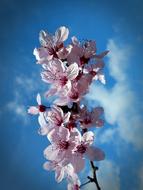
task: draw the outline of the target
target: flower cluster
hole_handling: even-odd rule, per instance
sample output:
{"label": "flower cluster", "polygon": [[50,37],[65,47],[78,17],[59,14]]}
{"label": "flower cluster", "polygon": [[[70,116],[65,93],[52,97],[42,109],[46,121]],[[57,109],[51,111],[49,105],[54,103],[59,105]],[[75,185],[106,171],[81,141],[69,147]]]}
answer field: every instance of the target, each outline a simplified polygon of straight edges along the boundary
{"label": "flower cluster", "polygon": [[46,98],[56,95],[57,98],[50,107],[42,104],[40,94],[37,95],[37,106],[32,106],[28,109],[28,113],[36,115],[38,113],[38,121],[40,125],[39,133],[42,135],[46,135],[50,143],[50,144],[44,151],[44,157],[48,160],[44,165],[45,170],[51,170],[55,171],[55,177],[57,182],[61,182],[65,177],[68,182],[68,190],[76,190],[80,189],[80,181],[77,174],[85,167],[85,159],[92,161],[98,161],[103,160],[105,156],[103,151],[93,145],[94,139],[94,134],[90,129],[94,126],[99,127],[103,126],[104,122],[101,117],[103,113],[103,107],[96,107],[91,111],[88,110],[86,106],[81,103],[81,101],[88,92],[89,87],[93,81],[99,80],[101,83],[105,84],[105,79],[102,70],[104,66],[103,58],[109,51],[105,51],[100,54],[96,54],[96,45],[95,41],[87,40],[82,43],[80,43],[76,37],[72,37],[70,45],[65,45],[64,42],[68,38],[69,32],[68,28],[63,26],[58,28],[54,35],[49,34],[48,32],[42,31],[40,32],[39,39],[41,44],[41,48],[35,48],[33,52],[36,58],[38,64],[42,66],[43,70],[41,74],[41,77],[44,82],[50,84],[50,89],[45,94]]}

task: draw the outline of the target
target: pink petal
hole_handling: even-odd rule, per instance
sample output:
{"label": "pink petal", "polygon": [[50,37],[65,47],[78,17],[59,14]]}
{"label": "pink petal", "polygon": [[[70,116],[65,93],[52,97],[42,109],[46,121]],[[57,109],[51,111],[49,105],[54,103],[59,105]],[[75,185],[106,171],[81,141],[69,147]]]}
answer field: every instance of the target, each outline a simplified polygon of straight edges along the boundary
{"label": "pink petal", "polygon": [[46,122],[44,117],[43,114],[40,114],[38,118],[38,121],[41,127],[40,128],[38,131],[39,134],[42,135],[47,135],[52,129]]}
{"label": "pink petal", "polygon": [[45,71],[41,73],[42,80],[47,83],[54,83],[55,81],[55,75],[52,73],[48,71]]}
{"label": "pink petal", "polygon": [[72,80],[76,78],[79,72],[79,68],[77,64],[78,63],[74,63],[70,65],[67,69],[67,76],[69,80]]}
{"label": "pink petal", "polygon": [[109,51],[107,50],[97,55],[95,55],[95,58],[100,59],[101,59],[109,53]]}
{"label": "pink petal", "polygon": [[71,113],[69,112],[65,114],[63,118],[63,123],[67,123],[68,122],[71,115]]}
{"label": "pink petal", "polygon": [[50,162],[48,161],[44,163],[43,166],[44,169],[49,171],[50,170],[54,170],[57,164],[56,162]]}
{"label": "pink petal", "polygon": [[89,145],[93,144],[94,140],[94,133],[91,131],[89,131],[83,134],[82,141],[87,145]]}
{"label": "pink petal", "polygon": [[86,151],[86,153],[85,153],[89,160],[93,161],[97,161],[104,160],[105,159],[105,155],[103,151],[100,149],[96,147],[88,147]]}
{"label": "pink petal", "polygon": [[41,30],[39,34],[39,40],[42,46],[44,46],[44,47],[48,45],[48,44],[52,44],[53,43],[53,39],[51,35],[50,35],[46,32],[42,30]]}
{"label": "pink petal", "polygon": [[58,183],[62,181],[64,177],[64,168],[60,167],[57,167],[56,171],[55,172],[55,178]]}
{"label": "pink petal", "polygon": [[38,64],[42,64],[47,63],[48,59],[49,61],[51,56],[49,54],[47,49],[43,47],[40,48],[35,48],[33,52],[33,54],[36,58]]}
{"label": "pink petal", "polygon": [[49,132],[48,137],[49,141],[52,143],[58,144],[60,140],[61,141],[67,141],[69,138],[70,134],[68,129],[64,127],[55,127],[54,129]]}
{"label": "pink petal", "polygon": [[58,156],[59,152],[59,150],[53,145],[49,145],[44,151],[44,155],[46,159],[53,161],[59,158],[59,154]]}
{"label": "pink petal", "polygon": [[70,39],[72,39],[72,43],[77,46],[81,45],[80,44],[80,43],[76,37],[74,36]]}
{"label": "pink petal", "polygon": [[39,113],[39,109],[37,107],[33,106],[32,106],[28,109],[28,113],[31,114],[35,115]]}
{"label": "pink petal", "polygon": [[41,97],[39,93],[37,95],[37,101],[38,105],[41,105]]}
{"label": "pink petal", "polygon": [[68,28],[67,28],[63,26],[59,28],[58,28],[56,32],[55,33],[55,37],[58,43],[59,42],[63,42],[68,38],[69,32]]}
{"label": "pink petal", "polygon": [[85,160],[81,157],[83,156],[79,154],[75,154],[72,158],[71,163],[73,166],[75,172],[77,173],[81,171],[84,167],[85,165]]}

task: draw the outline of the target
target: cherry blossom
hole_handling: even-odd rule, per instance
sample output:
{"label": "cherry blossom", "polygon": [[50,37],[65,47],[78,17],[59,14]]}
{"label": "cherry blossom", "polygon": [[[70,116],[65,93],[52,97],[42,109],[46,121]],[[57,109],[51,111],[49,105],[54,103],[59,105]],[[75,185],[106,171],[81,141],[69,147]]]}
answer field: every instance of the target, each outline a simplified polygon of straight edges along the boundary
{"label": "cherry blossom", "polygon": [[80,133],[79,132],[79,136],[78,140],[79,140],[77,147],[76,145],[76,149],[73,155],[71,162],[74,168],[75,172],[79,172],[80,171],[84,168],[85,164],[85,161],[84,156],[86,156],[89,160],[93,161],[97,160],[95,161],[103,160],[105,156],[103,151],[98,148],[90,146],[93,144],[94,138],[94,133],[90,131],[85,133],[84,133],[82,137]]}
{"label": "cherry blossom", "polygon": [[51,93],[51,90],[49,94],[49,92],[47,92],[47,96],[52,95],[57,92],[58,92],[64,88],[68,90],[66,91],[69,91],[71,87],[71,81],[75,79],[77,76],[79,71],[78,66],[76,63],[71,64],[69,67],[66,67],[62,61],[58,60],[52,60],[54,61],[50,61],[48,65],[44,65],[44,69],[46,70],[41,73],[42,79],[44,82],[49,83],[54,85],[54,90],[53,88]]}
{"label": "cherry blossom", "polygon": [[46,159],[53,161],[61,162],[64,165],[66,165],[71,162],[70,161],[72,156],[72,152],[73,152],[76,145],[76,141],[75,143],[74,138],[70,138],[70,134],[69,130],[64,127],[60,127],[58,128],[54,128],[48,135],[48,140],[50,141],[51,145],[48,146],[44,151],[44,155]]}
{"label": "cherry blossom", "polygon": [[47,112],[46,113],[46,118],[51,125],[61,127],[59,126],[64,126],[64,124],[68,122],[70,117],[71,113],[69,112],[65,114],[64,114],[62,109],[59,107],[55,105],[53,105],[53,107]]}
{"label": "cherry blossom", "polygon": [[88,128],[95,125],[96,127],[100,127],[103,126],[104,122],[102,119],[100,119],[101,114],[103,114],[103,109],[102,107],[98,107],[94,108],[91,112],[88,111],[86,106],[84,106],[80,111],[79,121],[80,121],[82,129],[83,128]]}
{"label": "cherry blossom", "polygon": [[87,64],[90,59],[91,58],[95,55],[96,51],[96,46],[95,41],[90,40],[85,42],[84,44],[80,44],[80,43],[76,37],[74,37],[76,36],[72,37],[72,46],[73,46],[70,53],[67,57],[67,59],[69,63],[73,63],[73,61],[77,63],[78,63],[79,66],[84,66],[82,65]]}
{"label": "cherry blossom", "polygon": [[46,110],[46,106],[42,105],[41,101],[41,97],[40,94],[38,94],[36,99],[38,104],[38,106],[30,106],[28,110],[28,113],[31,114],[35,115],[39,113],[47,111]]}
{"label": "cherry blossom", "polygon": [[78,175],[78,173],[84,169],[86,159],[90,161],[94,176],[93,178],[89,177],[90,181],[88,183],[94,181],[98,190],[100,189],[97,180],[95,167],[93,162],[103,160],[105,156],[104,152],[100,149],[94,146],[95,135],[93,132],[91,127],[101,127],[105,124],[102,118],[103,111],[103,107],[96,107],[89,111],[87,106],[84,101],[85,96],[89,91],[90,85],[98,80],[103,84],[106,83],[103,71],[105,65],[103,59],[109,51],[104,51],[97,55],[96,41],[92,40],[85,40],[81,43],[75,36],[71,38],[71,43],[67,45],[64,44],[68,37],[69,33],[69,29],[64,26],[60,26],[53,35],[43,30],[42,29],[39,35],[39,39],[41,47],[34,49],[33,53],[38,64],[41,64],[42,68],[41,77],[45,84],[48,84],[48,90],[44,93],[49,105],[49,98],[53,96],[55,98],[49,108],[42,104],[40,94],[38,94],[36,99],[38,105],[29,107],[28,112],[29,114],[38,115],[39,129],[38,134],[47,136],[47,139],[50,143],[45,149],[43,153],[47,161],[43,165],[44,169],[46,170],[55,172],[55,179],[58,183],[65,179],[66,179],[68,184],[67,187],[68,190],[79,190],[81,186],[85,185],[86,183],[81,185]]}
{"label": "cherry blossom", "polygon": [[68,37],[69,31],[67,27],[61,26],[63,27],[58,28],[54,35],[50,35],[49,33],[42,30],[39,35],[39,40],[42,46],[41,48],[35,48],[33,53],[35,56],[37,60],[37,63],[42,64],[46,64],[52,59],[57,58],[61,59],[65,59],[70,52],[71,50],[71,46],[66,47],[65,48],[63,43]]}

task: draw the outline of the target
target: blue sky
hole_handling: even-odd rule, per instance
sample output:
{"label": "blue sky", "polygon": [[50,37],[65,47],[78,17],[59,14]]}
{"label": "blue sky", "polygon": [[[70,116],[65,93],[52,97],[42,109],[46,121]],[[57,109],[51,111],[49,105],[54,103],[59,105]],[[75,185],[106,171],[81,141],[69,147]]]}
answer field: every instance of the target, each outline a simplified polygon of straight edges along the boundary
{"label": "blue sky", "polygon": [[[141,1],[91,1],[93,0],[59,1],[30,1],[2,0],[0,3],[0,11],[1,33],[0,38],[1,44],[0,49],[1,65],[0,71],[1,99],[0,104],[1,108],[0,113],[0,147],[1,151],[0,158],[0,190],[6,190],[10,189],[21,190],[25,189],[30,190],[50,190],[57,189],[61,190],[65,189],[65,182],[57,184],[54,179],[54,173],[44,171],[42,167],[45,160],[43,157],[43,151],[47,144],[47,139],[42,137],[37,134],[38,125],[36,117],[30,117],[26,112],[27,107],[36,103],[35,98],[37,92],[43,93],[47,88],[40,78],[40,74],[41,68],[35,64],[35,59],[32,54],[34,47],[39,46],[38,35],[40,30],[45,29],[53,33],[60,26],[64,25],[70,28],[70,37],[75,35],[80,39],[94,39],[97,43],[98,52],[108,49],[111,51],[106,59],[106,67],[105,69],[107,84],[104,86],[98,83],[91,86],[90,93],[85,100],[89,106],[99,105],[104,106],[106,123],[104,128],[95,130],[96,136],[96,144],[104,150],[106,154],[106,159],[98,164],[100,169],[98,173],[99,181],[103,190],[143,190],[143,134],[143,122],[142,113],[143,109],[142,94],[143,96],[142,88],[143,84],[142,75],[143,67],[142,63],[143,41],[143,15],[142,11],[143,5]],[[88,165],[80,175],[83,182],[89,170]],[[95,190],[94,186],[85,186],[85,190],[89,188]]]}

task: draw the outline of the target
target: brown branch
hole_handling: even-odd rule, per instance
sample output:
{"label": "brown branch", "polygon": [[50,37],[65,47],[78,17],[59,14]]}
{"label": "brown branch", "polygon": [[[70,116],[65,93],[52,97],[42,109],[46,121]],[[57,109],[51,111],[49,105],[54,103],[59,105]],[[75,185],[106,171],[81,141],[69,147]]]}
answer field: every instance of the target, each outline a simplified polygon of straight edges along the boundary
{"label": "brown branch", "polygon": [[97,190],[101,190],[101,189],[98,182],[96,174],[96,172],[98,169],[98,167],[94,166],[94,165],[93,161],[90,161],[90,163],[92,170],[93,174],[93,178],[92,178],[88,176],[88,179],[93,180],[94,183],[96,184]]}

